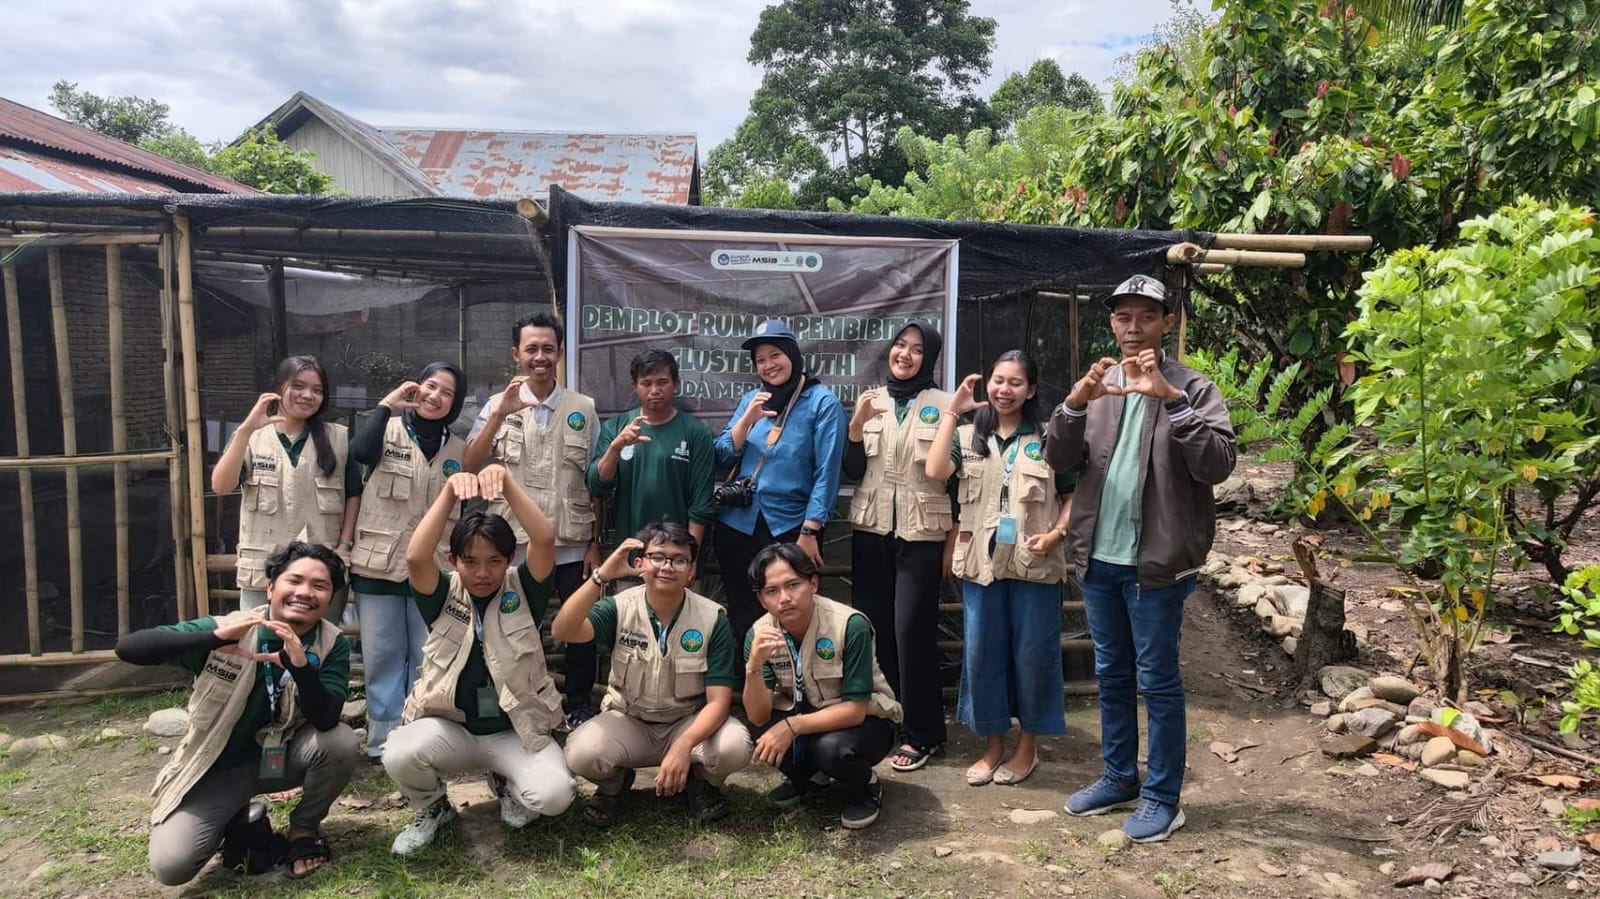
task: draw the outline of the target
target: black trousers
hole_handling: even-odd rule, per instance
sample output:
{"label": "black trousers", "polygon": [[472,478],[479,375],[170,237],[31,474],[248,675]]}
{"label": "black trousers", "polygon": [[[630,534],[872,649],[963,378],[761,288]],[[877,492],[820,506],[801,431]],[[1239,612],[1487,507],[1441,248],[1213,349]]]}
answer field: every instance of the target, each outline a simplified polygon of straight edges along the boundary
{"label": "black trousers", "polygon": [[907,542],[891,534],[878,535],[856,530],[852,541],[853,606],[867,616],[874,629],[877,662],[904,709],[904,740],[910,744],[928,748],[947,740],[938,648],[938,607],[944,547],[943,541]]}
{"label": "black trousers", "polygon": [[[587,642],[566,644],[563,672],[565,677],[564,692],[566,708],[570,712],[580,708],[593,708],[595,704],[591,695],[597,679],[598,665],[598,652],[593,640]],[[554,573],[556,595],[562,603],[581,586],[584,579],[583,563],[579,561],[556,566]]]}
{"label": "black trousers", "polygon": [[[869,715],[862,724],[849,728],[817,734],[802,735],[795,738],[780,768],[780,772],[792,783],[802,786],[818,771],[834,779],[847,799],[861,798],[867,794],[874,766],[886,758],[895,743],[895,727],[889,720]],[[783,726],[783,718],[816,710],[806,705],[784,714],[775,710],[771,719],[761,733],[774,726]]]}
{"label": "black trousers", "polygon": [[725,603],[736,650],[742,659],[745,635],[764,612],[748,576],[749,566],[761,549],[773,543],[793,543],[799,538],[799,528],[777,535],[771,533],[764,517],[758,514],[754,534],[746,535],[719,521],[714,530],[714,546],[723,582]]}

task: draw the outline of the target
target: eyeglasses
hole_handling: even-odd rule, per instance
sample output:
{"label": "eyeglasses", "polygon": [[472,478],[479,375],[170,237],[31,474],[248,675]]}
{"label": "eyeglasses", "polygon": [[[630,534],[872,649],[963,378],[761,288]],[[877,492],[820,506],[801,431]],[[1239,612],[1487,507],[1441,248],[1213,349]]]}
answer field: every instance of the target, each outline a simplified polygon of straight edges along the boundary
{"label": "eyeglasses", "polygon": [[671,556],[661,553],[652,553],[642,556],[655,566],[676,569],[688,569],[693,563],[693,559],[683,556]]}

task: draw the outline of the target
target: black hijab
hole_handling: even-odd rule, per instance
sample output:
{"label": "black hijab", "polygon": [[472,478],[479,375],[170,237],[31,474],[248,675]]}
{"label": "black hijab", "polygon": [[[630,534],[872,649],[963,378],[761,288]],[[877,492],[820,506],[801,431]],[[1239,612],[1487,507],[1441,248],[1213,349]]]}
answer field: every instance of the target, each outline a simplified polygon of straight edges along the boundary
{"label": "black hijab", "polygon": [[923,340],[923,353],[920,370],[911,378],[902,380],[890,373],[887,380],[888,393],[896,400],[909,399],[924,390],[934,387],[938,361],[942,348],[942,336],[929,322],[914,319],[896,333],[895,340],[908,330],[914,328],[920,332]]}
{"label": "black hijab", "polygon": [[791,361],[791,372],[787,381],[781,385],[771,385],[763,381],[760,389],[770,392],[770,397],[764,404],[765,408],[781,415],[789,403],[803,376],[807,389],[821,381],[817,376],[804,370],[804,361],[797,342],[789,337],[779,337],[763,338],[751,345],[750,350],[753,360],[757,349],[763,344],[770,344],[780,349]]}
{"label": "black hijab", "polygon": [[466,393],[464,376],[459,366],[446,362],[434,362],[424,367],[415,381],[420,384],[439,371],[445,371],[453,375],[456,385],[451,407],[445,416],[436,420],[429,420],[419,415],[416,409],[407,409],[403,414],[404,421],[416,436],[419,447],[430,461],[442,445],[444,432],[458,417],[462,409]]}

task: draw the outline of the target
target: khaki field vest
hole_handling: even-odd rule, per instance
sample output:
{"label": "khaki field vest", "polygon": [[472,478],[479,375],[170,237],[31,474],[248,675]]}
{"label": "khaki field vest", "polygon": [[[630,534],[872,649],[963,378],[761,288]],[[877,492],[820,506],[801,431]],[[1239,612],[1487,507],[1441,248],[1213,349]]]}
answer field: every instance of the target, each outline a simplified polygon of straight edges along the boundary
{"label": "khaki field vest", "polygon": [[910,403],[904,423],[898,422],[891,407],[863,424],[862,433],[868,467],[850,502],[850,520],[856,529],[881,535],[893,532],[902,540],[919,542],[942,541],[953,525],[951,503],[943,483],[927,479],[924,468],[949,394],[932,388],[920,392]]}
{"label": "khaki field vest", "polygon": [[[495,437],[490,458],[504,465],[555,526],[557,545],[583,545],[593,540],[595,519],[586,478],[598,426],[593,399],[574,390],[563,389],[548,428],[540,429],[531,407],[506,417]],[[503,501],[491,503],[488,510],[508,518],[519,544],[527,544],[527,534]],[[491,401],[498,404],[499,394]]]}
{"label": "khaki field vest", "polygon": [[607,692],[601,710],[617,710],[645,722],[672,723],[699,711],[704,706],[709,644],[721,607],[711,600],[688,590],[675,622],[661,622],[674,629],[667,635],[667,650],[664,656],[650,620],[644,585],[627,588],[616,596],[617,624]]}
{"label": "khaki field vest", "polygon": [[[814,610],[808,630],[799,645],[802,655],[802,675],[806,700],[817,709],[827,708],[842,701],[846,631],[850,617],[861,614],[850,607],[818,595],[814,597]],[[876,661],[875,644],[869,648],[872,660],[873,690],[868,709],[869,715],[887,719],[897,724],[902,722],[902,710]],[[784,711],[795,708],[793,661],[786,644],[768,660],[780,685],[773,695],[773,708]],[[755,628],[772,627],[782,631],[782,625],[769,613],[756,622]]]}
{"label": "khaki field vest", "polygon": [[1054,473],[1043,459],[1043,433],[1021,436],[1008,493],[1011,514],[1018,519],[1016,544],[1010,547],[996,546],[993,559],[988,549],[1002,511],[1000,501],[1006,455],[999,449],[999,440],[991,436],[989,456],[980,457],[970,449],[973,425],[962,425],[956,431],[963,458],[958,483],[960,525],[952,561],[954,576],[981,586],[1003,578],[1054,584],[1066,578],[1067,564],[1063,546],[1059,545],[1044,557],[1032,555],[1024,545],[1025,537],[1045,533],[1054,528],[1061,504],[1055,488]]}
{"label": "khaki field vest", "polygon": [[[483,622],[484,658],[500,704],[526,748],[535,752],[549,743],[551,732],[562,719],[561,697],[547,669],[540,632],[522,588],[515,566],[508,570],[499,596],[489,602]],[[414,688],[404,703],[403,720],[406,724],[423,717],[439,717],[462,723],[466,717],[456,704],[457,681],[469,658],[475,639],[477,611],[458,574],[450,573],[448,598],[423,647],[423,659]]]}
{"label": "khaki field vest", "polygon": [[[422,516],[435,501],[449,475],[462,471],[461,460],[466,443],[452,435],[429,462],[408,434],[402,417],[393,415],[385,428],[382,454],[364,488],[351,557],[351,573],[371,578],[399,582],[407,580],[406,544]],[[441,570],[449,571],[447,553],[449,536],[459,516],[459,505],[455,506],[442,532],[435,558]]]}
{"label": "khaki field vest", "polygon": [[[151,794],[157,799],[151,818],[152,825],[160,824],[175,811],[187,794],[219,758],[257,683],[257,663],[219,650],[211,652],[200,675],[195,678],[188,707],[189,727],[167,764],[158,775]],[[276,721],[283,723],[283,731],[286,741],[305,722],[298,705],[298,687],[291,676],[281,693]],[[340,632],[338,626],[321,620],[307,652],[325,660]],[[257,626],[246,632],[237,645],[256,647],[264,628]],[[216,620],[220,626],[244,612],[237,612]]]}
{"label": "khaki field vest", "polygon": [[265,590],[268,582],[264,568],[266,559],[275,548],[292,540],[301,540],[334,548],[340,539],[345,507],[344,479],[348,448],[348,431],[342,424],[324,424],[335,461],[334,472],[324,477],[317,465],[319,458],[315,442],[308,435],[297,466],[291,463],[275,428],[264,427],[249,435],[248,472],[242,487],[237,558],[237,577],[239,589]]}

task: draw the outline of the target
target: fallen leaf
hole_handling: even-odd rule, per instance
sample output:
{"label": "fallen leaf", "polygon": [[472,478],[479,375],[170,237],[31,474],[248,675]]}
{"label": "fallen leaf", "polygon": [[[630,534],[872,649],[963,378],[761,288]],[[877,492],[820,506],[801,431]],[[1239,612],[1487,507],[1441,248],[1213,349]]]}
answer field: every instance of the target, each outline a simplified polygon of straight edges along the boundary
{"label": "fallen leaf", "polygon": [[338,800],[339,804],[346,807],[359,810],[371,808],[374,804],[372,800],[358,797],[346,796]]}
{"label": "fallen leaf", "polygon": [[1590,833],[1577,836],[1577,840],[1581,843],[1585,844],[1593,852],[1600,853],[1600,833]]}
{"label": "fallen leaf", "polygon": [[1581,811],[1593,811],[1600,810],[1600,799],[1590,798],[1581,798],[1574,801],[1573,807]]}
{"label": "fallen leaf", "polygon": [[1481,639],[1485,642],[1493,644],[1505,644],[1511,642],[1514,636],[1514,631],[1507,629],[1502,630],[1491,628],[1485,628],[1482,634]]}
{"label": "fallen leaf", "polygon": [[1235,747],[1230,744],[1218,741],[1214,741],[1209,744],[1209,751],[1225,762],[1230,764],[1236,762],[1238,758]]}
{"label": "fallen leaf", "polygon": [[1413,867],[1393,883],[1395,887],[1406,887],[1421,884],[1431,879],[1442,883],[1453,875],[1453,870],[1451,866],[1441,863],[1432,863]]}
{"label": "fallen leaf", "polygon": [[1535,775],[1531,778],[1545,786],[1567,790],[1578,790],[1582,788],[1585,779],[1574,775],[1562,774],[1552,774],[1548,775]]}
{"label": "fallen leaf", "polygon": [[1560,851],[1563,847],[1562,841],[1552,836],[1541,836],[1534,841],[1533,848],[1535,852],[1549,852]]}
{"label": "fallen leaf", "polygon": [[1475,753],[1484,757],[1488,756],[1488,751],[1475,741],[1458,730],[1433,721],[1425,721],[1418,724],[1419,731],[1431,737],[1437,737],[1441,736],[1449,738],[1455,746]]}
{"label": "fallen leaf", "polygon": [[1376,762],[1408,772],[1414,772],[1418,770],[1418,765],[1399,756],[1387,753],[1375,753],[1371,758]]}
{"label": "fallen leaf", "polygon": [[1258,869],[1263,873],[1273,877],[1285,877],[1288,873],[1285,869],[1281,869],[1266,862],[1259,862]]}

